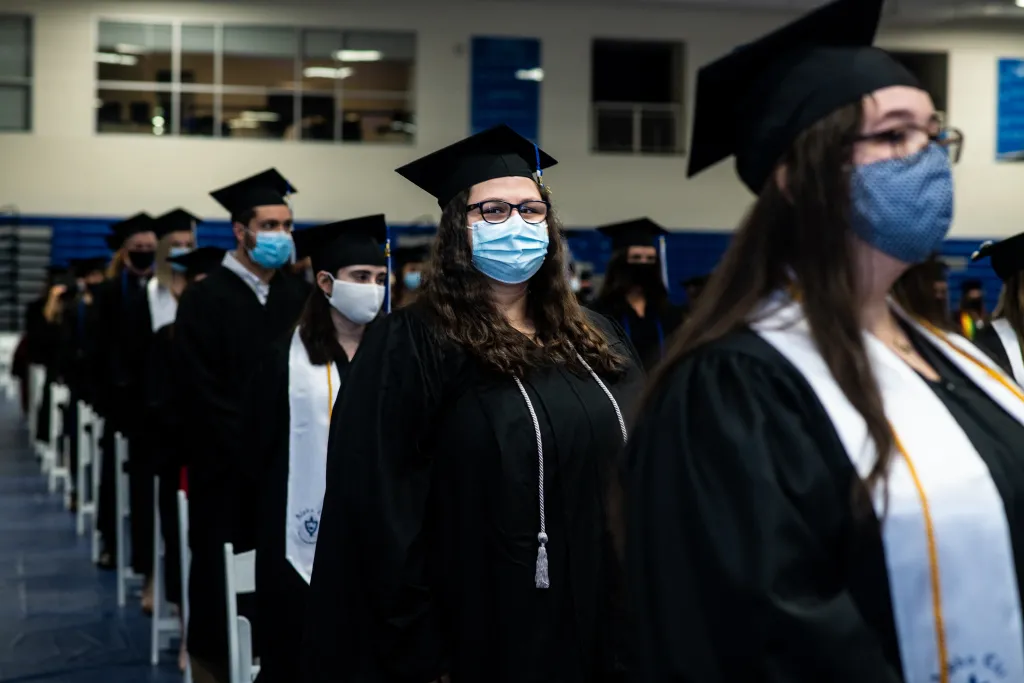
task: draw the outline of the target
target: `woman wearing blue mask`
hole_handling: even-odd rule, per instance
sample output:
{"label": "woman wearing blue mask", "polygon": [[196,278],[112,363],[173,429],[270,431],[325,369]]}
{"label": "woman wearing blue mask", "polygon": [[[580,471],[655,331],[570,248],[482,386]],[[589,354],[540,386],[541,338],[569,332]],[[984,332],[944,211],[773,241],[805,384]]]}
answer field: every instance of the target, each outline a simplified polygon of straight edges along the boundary
{"label": "woman wearing blue mask", "polygon": [[393,254],[394,266],[394,276],[392,277],[393,309],[397,309],[408,305],[415,301],[422,283],[422,277],[429,251],[428,246],[407,246],[396,249]]}
{"label": "woman wearing blue mask", "polygon": [[953,220],[953,171],[962,136],[940,125],[931,99],[908,71],[884,51],[872,47],[883,0],[838,0],[700,70],[690,174],[734,155],[740,178],[758,197],[651,386],[626,453],[630,465],[626,538],[636,681],[831,683],[1024,680],[1024,634],[1019,597],[1024,551],[1024,414],[1024,392],[968,341],[911,317],[887,298],[900,274],[938,250]]}
{"label": "woman wearing blue mask", "polygon": [[399,169],[399,173],[433,195],[444,212],[417,302],[386,317],[368,333],[334,410],[327,468],[327,484],[309,600],[301,680],[312,682],[344,680],[475,681],[607,681],[621,674],[619,583],[604,495],[625,437],[625,421],[643,376],[624,333],[603,317],[586,313],[578,305],[565,277],[565,252],[547,190],[533,175],[556,161],[505,126],[489,129]]}

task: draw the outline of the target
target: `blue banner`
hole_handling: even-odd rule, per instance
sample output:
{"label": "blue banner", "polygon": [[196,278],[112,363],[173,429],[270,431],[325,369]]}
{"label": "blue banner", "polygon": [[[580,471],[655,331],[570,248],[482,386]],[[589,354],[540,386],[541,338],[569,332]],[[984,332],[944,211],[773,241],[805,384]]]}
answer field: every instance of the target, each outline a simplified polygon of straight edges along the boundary
{"label": "blue banner", "polygon": [[470,106],[471,134],[475,134],[493,126],[504,123],[539,145],[540,103],[540,88],[543,77],[540,40],[532,38],[474,37],[471,43],[471,87]]}
{"label": "blue banner", "polygon": [[997,125],[997,161],[1024,161],[1024,59],[1004,58],[998,62],[998,102]]}

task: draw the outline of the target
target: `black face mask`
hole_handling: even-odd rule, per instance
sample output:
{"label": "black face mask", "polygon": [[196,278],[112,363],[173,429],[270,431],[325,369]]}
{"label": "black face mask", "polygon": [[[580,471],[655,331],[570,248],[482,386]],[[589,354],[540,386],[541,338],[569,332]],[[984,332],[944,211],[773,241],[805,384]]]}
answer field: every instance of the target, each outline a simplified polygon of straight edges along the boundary
{"label": "black face mask", "polygon": [[964,310],[975,312],[980,312],[983,308],[983,299],[976,297],[964,298],[962,305]]}
{"label": "black face mask", "polygon": [[658,287],[661,283],[660,273],[656,263],[628,263],[626,267],[627,276],[631,285],[641,287],[646,290],[648,290],[653,287]]}
{"label": "black face mask", "polygon": [[127,251],[127,258],[130,265],[137,271],[146,271],[153,265],[155,258],[155,252],[151,251]]}

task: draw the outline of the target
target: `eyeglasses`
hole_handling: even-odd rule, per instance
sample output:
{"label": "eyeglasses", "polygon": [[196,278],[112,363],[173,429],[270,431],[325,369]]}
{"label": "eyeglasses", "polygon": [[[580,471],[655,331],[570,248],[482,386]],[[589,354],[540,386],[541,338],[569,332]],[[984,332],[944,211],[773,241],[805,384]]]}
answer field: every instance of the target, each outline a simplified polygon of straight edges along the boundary
{"label": "eyeglasses", "polygon": [[942,128],[938,130],[912,124],[905,124],[895,128],[866,135],[861,135],[853,138],[853,142],[866,142],[882,145],[887,145],[893,150],[894,158],[913,159],[915,155],[929,144],[934,143],[945,149],[952,164],[958,163],[961,156],[964,139],[963,132],[956,128]]}
{"label": "eyeglasses", "polygon": [[537,224],[546,220],[550,207],[549,201],[541,200],[533,200],[515,204],[499,200],[490,200],[466,206],[468,214],[478,209],[484,221],[491,224],[500,224],[506,222],[510,217],[514,208],[525,222],[531,224]]}

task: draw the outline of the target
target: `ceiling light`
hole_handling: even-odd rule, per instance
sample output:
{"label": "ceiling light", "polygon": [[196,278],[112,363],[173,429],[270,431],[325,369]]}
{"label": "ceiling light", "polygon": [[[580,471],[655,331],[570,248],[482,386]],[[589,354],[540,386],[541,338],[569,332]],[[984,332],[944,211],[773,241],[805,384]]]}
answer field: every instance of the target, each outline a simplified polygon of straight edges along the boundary
{"label": "ceiling light", "polygon": [[539,68],[517,70],[515,76],[517,80],[523,80],[540,82],[543,81],[544,75],[543,69],[538,67]]}
{"label": "ceiling light", "polygon": [[138,58],[134,56],[130,55],[112,53],[98,52],[95,56],[95,61],[99,63],[113,65],[135,66],[138,62]]}
{"label": "ceiling light", "polygon": [[274,122],[279,121],[280,117],[277,113],[268,111],[251,111],[248,110],[240,112],[239,117],[242,121],[253,122]]}
{"label": "ceiling light", "polygon": [[139,55],[144,54],[148,51],[145,47],[129,44],[117,44],[114,48],[116,52],[124,54],[132,54]]}
{"label": "ceiling light", "polygon": [[303,70],[303,77],[309,78],[344,79],[353,75],[354,69],[350,67],[342,67],[338,68],[328,67],[308,67]]}
{"label": "ceiling light", "polygon": [[339,61],[346,62],[368,62],[381,60],[383,56],[381,52],[377,50],[353,50],[347,49],[334,52],[334,58]]}
{"label": "ceiling light", "polygon": [[1017,7],[1024,8],[1024,0],[1015,0],[1017,1],[1015,3]]}

